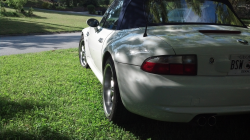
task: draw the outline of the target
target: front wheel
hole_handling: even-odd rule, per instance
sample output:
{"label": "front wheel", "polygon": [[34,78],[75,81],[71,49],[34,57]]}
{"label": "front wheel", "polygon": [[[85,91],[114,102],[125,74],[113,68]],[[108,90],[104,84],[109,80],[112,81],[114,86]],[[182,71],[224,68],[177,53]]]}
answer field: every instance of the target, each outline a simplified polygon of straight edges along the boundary
{"label": "front wheel", "polygon": [[81,63],[82,67],[87,68],[89,67],[87,62],[86,55],[85,46],[83,37],[82,37],[79,43],[79,57],[80,65]]}
{"label": "front wheel", "polygon": [[119,123],[127,121],[128,121],[129,116],[133,113],[131,113],[124,107],[120,96],[119,89],[117,81],[116,73],[113,61],[110,57],[106,62],[105,64],[103,80],[103,105],[105,114],[109,121],[113,121],[115,123]]}

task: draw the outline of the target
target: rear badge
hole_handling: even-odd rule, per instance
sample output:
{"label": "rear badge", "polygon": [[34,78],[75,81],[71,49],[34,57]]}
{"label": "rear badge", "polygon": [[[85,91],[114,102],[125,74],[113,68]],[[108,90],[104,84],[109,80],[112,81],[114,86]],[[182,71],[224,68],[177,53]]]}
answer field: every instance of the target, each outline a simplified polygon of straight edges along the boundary
{"label": "rear badge", "polygon": [[209,60],[209,63],[212,64],[213,64],[215,60],[214,59],[212,56]]}
{"label": "rear badge", "polygon": [[240,39],[239,39],[236,41],[245,45],[249,44],[248,43],[248,41]]}

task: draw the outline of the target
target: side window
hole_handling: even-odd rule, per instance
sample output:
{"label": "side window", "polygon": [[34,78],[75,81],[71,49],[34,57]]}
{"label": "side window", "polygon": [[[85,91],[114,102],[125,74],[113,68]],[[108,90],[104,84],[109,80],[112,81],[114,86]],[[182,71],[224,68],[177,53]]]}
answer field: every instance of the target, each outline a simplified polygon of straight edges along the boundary
{"label": "side window", "polygon": [[110,6],[110,10],[106,13],[108,14],[106,18],[105,23],[103,25],[104,28],[112,29],[116,29],[117,24],[121,10],[123,6],[123,0],[115,0],[111,7]]}
{"label": "side window", "polygon": [[110,10],[110,8],[108,8],[104,14],[102,20],[101,20],[99,25],[103,27],[104,24],[106,20]]}

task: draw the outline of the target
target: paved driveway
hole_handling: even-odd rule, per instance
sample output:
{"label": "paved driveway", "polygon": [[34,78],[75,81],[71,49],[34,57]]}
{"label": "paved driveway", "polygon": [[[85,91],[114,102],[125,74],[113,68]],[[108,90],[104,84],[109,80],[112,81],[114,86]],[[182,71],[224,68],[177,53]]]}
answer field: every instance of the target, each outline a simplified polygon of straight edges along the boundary
{"label": "paved driveway", "polygon": [[81,32],[77,32],[79,33],[68,33],[60,34],[40,35],[20,36],[4,37],[0,37],[0,56],[7,55],[17,54],[30,53],[45,51],[60,49],[77,48],[81,36]]}

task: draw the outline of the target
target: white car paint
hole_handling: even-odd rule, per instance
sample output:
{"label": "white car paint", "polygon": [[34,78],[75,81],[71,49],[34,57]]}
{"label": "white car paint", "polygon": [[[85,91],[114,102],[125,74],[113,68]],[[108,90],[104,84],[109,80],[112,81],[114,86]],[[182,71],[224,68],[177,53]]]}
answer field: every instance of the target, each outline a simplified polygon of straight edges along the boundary
{"label": "white car paint", "polygon": [[[143,37],[144,28],[129,29],[125,30],[111,32],[107,31],[104,36],[109,36],[108,39],[104,39],[102,47],[96,48],[102,51],[99,53],[89,53],[87,60],[91,68],[98,78],[101,83],[103,75],[101,68],[103,64],[100,56],[106,52],[110,52],[115,63],[116,72],[122,100],[125,107],[133,113],[158,120],[178,122],[188,122],[193,119],[196,115],[210,113],[220,115],[227,114],[250,113],[250,76],[227,76],[230,69],[230,55],[235,54],[246,54],[250,55],[250,45],[244,45],[235,41],[239,38],[250,41],[250,30],[238,27],[201,25],[197,26],[181,25],[178,26],[161,26],[148,28],[148,37]],[[160,75],[145,72],[139,68],[147,58],[152,56],[167,55],[175,55],[178,54],[196,54],[198,61],[198,76],[182,76]],[[211,34],[204,34],[197,31],[200,30],[210,30],[237,30],[243,32],[239,35]],[[212,56],[216,62],[210,65],[209,60]],[[90,30],[87,28],[82,31],[84,35]],[[89,43],[86,48],[91,52],[91,46]],[[98,43],[97,45],[92,48],[98,47]]]}
{"label": "white car paint", "polygon": [[249,113],[250,109],[250,83],[249,76],[181,76],[161,75],[149,73],[142,71],[139,66],[129,65],[120,63],[116,63],[119,87],[122,100],[125,107],[131,112],[150,118],[163,121],[178,122],[189,122],[196,116],[200,114],[214,114],[221,115],[243,113]]}
{"label": "white car paint", "polygon": [[100,27],[99,29],[95,28],[90,28],[88,32],[89,32],[89,34],[88,39],[89,37],[88,44],[90,53],[95,64],[98,70],[98,71],[102,72],[102,48],[107,44],[104,42],[108,42],[106,40],[108,36],[114,32],[114,30],[113,30],[102,28],[99,26]]}

